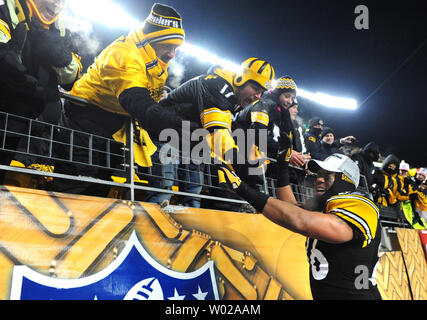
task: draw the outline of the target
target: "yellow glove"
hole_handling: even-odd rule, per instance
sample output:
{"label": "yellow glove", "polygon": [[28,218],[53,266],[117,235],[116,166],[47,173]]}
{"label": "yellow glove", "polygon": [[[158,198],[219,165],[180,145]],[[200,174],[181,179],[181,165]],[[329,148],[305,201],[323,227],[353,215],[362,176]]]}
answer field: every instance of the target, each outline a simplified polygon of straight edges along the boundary
{"label": "yellow glove", "polygon": [[230,168],[223,166],[219,166],[218,170],[218,174],[219,184],[222,185],[226,185],[232,188],[232,190],[237,190],[240,186],[242,182],[240,178],[236,175],[234,171],[233,172]]}
{"label": "yellow glove", "polygon": [[241,197],[253,206],[258,212],[262,212],[270,196],[253,189],[240,179],[232,170],[225,166],[218,166],[218,172],[219,184],[228,186]]}
{"label": "yellow glove", "polygon": [[234,150],[238,150],[238,147],[232,137],[229,130],[225,129],[220,129],[208,134],[206,137],[208,145],[211,150],[211,157],[218,160],[223,163],[230,163],[225,160],[227,154],[228,154]]}

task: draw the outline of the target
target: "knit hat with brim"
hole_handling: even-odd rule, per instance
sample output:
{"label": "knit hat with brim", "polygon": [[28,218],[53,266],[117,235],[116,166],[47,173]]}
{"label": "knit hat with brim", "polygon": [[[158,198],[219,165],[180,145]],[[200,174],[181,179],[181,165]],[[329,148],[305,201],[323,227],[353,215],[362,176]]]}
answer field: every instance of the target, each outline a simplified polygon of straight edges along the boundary
{"label": "knit hat with brim", "polygon": [[185,38],[185,33],[183,29],[181,15],[173,8],[163,4],[155,3],[152,7],[150,14],[146,19],[142,28],[145,38],[150,44],[157,43],[167,43],[177,45],[182,45]]}

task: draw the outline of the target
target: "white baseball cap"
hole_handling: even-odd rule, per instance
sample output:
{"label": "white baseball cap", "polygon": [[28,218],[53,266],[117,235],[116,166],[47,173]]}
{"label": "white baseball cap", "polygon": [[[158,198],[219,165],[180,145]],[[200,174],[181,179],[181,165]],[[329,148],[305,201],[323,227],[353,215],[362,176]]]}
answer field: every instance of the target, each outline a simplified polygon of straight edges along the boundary
{"label": "white baseball cap", "polygon": [[399,168],[399,170],[408,171],[409,171],[410,168],[408,163],[402,162],[401,161]]}
{"label": "white baseball cap", "polygon": [[340,154],[333,154],[327,158],[323,161],[313,159],[308,162],[308,169],[312,172],[317,173],[320,167],[321,168],[327,171],[334,172],[339,172],[345,174],[354,184],[357,189],[360,181],[360,171],[358,165],[348,157],[344,155]]}

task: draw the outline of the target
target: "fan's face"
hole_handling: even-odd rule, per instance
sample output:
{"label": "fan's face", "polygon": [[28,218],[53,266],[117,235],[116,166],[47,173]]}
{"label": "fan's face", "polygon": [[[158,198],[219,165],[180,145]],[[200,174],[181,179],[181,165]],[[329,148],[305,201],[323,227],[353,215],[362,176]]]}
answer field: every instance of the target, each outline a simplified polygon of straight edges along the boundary
{"label": "fan's face", "polygon": [[52,21],[65,7],[65,0],[34,0],[34,2],[37,7],[41,17],[46,21]]}

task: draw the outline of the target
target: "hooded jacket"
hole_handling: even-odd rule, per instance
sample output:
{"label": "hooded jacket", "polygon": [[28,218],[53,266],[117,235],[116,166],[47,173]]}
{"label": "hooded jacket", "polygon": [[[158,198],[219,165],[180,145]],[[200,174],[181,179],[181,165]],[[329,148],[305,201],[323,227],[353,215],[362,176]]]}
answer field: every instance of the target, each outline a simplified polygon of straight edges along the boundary
{"label": "hooded jacket", "polygon": [[360,174],[366,177],[367,184],[372,192],[372,186],[374,182],[373,177],[375,171],[375,167],[373,163],[374,161],[378,161],[380,151],[378,145],[374,142],[370,142],[359,152],[354,154],[351,158],[358,164],[360,170]]}
{"label": "hooded jacket", "polygon": [[[280,94],[276,94],[273,90],[263,95],[261,99],[251,104],[242,110],[237,116],[234,122],[234,127],[244,129],[242,130],[254,129],[258,132],[254,136],[259,137],[259,131],[263,129],[267,130],[268,134],[267,138],[268,148],[268,154],[275,155],[279,151],[293,149],[296,143],[296,136],[294,132],[294,127],[288,110],[282,107],[281,107],[279,99]],[[275,131],[279,133],[277,141],[274,139]],[[256,138],[255,142],[258,147],[260,142]]]}
{"label": "hooded jacket", "polygon": [[396,179],[398,174],[400,161],[393,153],[387,156],[382,165],[381,170],[376,170],[374,176],[374,197],[376,202],[384,206],[390,206],[396,204],[398,200],[397,200],[395,192],[397,185],[397,181]]}

